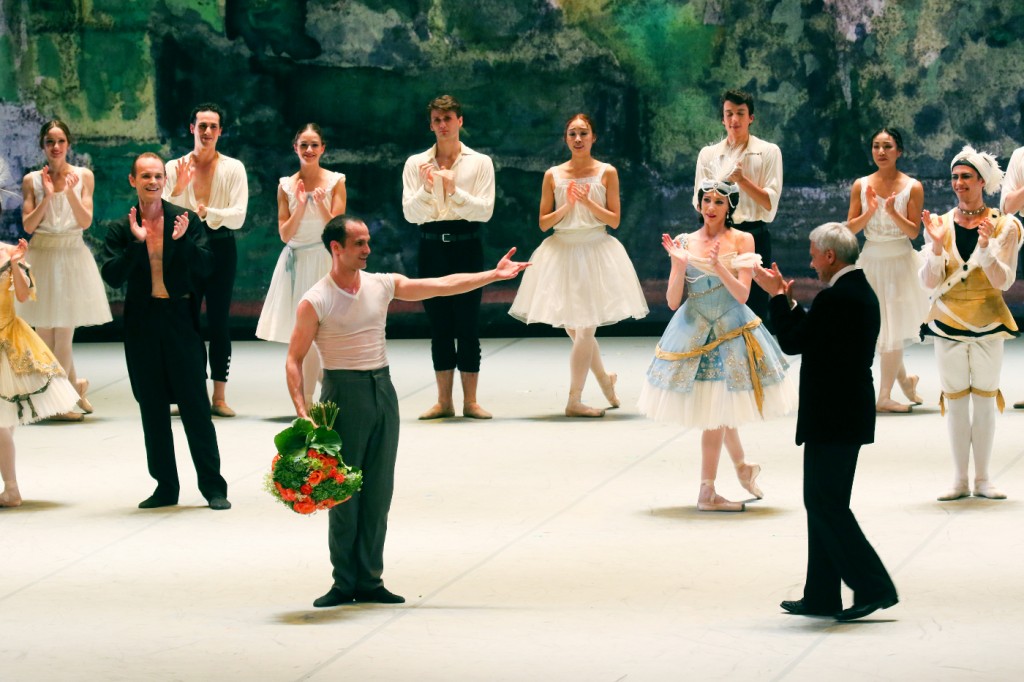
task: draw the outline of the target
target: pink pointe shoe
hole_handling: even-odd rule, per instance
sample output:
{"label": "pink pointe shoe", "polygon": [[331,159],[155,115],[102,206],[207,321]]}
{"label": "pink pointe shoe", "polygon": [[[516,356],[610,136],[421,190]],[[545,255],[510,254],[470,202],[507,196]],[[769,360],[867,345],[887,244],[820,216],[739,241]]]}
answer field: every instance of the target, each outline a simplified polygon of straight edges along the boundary
{"label": "pink pointe shoe", "polygon": [[713,481],[702,481],[697,506],[699,511],[718,512],[741,512],[745,511],[745,503],[729,501],[716,493]]}
{"label": "pink pointe shoe", "polygon": [[617,374],[613,373],[607,373],[604,381],[599,379],[598,382],[603,394],[608,402],[611,408],[616,408],[620,407],[620,401],[615,392],[615,385],[617,381]]}
{"label": "pink pointe shoe", "polygon": [[741,486],[757,499],[763,499],[763,492],[755,482],[761,471],[761,466],[754,463],[747,463],[737,467],[737,475]]}

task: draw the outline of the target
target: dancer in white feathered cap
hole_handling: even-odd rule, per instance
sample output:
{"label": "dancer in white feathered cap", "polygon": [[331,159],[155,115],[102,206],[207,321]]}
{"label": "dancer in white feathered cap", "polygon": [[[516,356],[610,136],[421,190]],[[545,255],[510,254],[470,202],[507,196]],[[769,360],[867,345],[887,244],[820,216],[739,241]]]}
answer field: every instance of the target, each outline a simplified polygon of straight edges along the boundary
{"label": "dancer in white feathered cap", "polygon": [[968,467],[972,451],[974,456],[974,496],[996,499],[1007,497],[989,479],[989,464],[993,448],[996,409],[1003,410],[1003,398],[998,386],[1005,339],[1020,335],[1001,294],[1014,282],[1023,229],[1019,220],[985,204],[983,193],[993,194],[999,190],[1003,174],[994,156],[967,145],[951,162],[951,185],[959,204],[941,217],[924,211],[922,217],[926,231],[925,262],[921,270],[922,283],[931,291],[926,333],[934,336],[942,393],[939,402],[947,421],[955,473],[952,488],[938,497],[940,501],[956,500],[972,494],[968,484]]}

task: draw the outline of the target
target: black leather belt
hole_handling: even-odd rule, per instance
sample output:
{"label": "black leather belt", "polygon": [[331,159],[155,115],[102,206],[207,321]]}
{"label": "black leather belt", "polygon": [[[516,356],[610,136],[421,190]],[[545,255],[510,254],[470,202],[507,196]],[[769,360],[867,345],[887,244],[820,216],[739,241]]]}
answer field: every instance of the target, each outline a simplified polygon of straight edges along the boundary
{"label": "black leather belt", "polygon": [[421,239],[429,241],[438,241],[446,243],[472,240],[479,238],[479,232],[475,230],[471,232],[455,233],[421,232]]}

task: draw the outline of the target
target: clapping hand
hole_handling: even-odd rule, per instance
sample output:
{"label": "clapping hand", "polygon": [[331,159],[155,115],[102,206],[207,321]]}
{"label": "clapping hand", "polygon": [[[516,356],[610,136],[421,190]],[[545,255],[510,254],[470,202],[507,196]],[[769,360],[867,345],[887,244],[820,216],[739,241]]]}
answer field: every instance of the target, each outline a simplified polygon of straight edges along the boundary
{"label": "clapping hand", "polygon": [[897,195],[894,191],[890,196],[886,198],[884,207],[886,212],[891,215],[896,216],[896,199]]}
{"label": "clapping hand", "polygon": [[314,203],[326,204],[327,193],[324,187],[318,187],[313,190],[312,194]]}
{"label": "clapping hand", "polygon": [[718,258],[721,244],[719,239],[714,239],[707,255],[709,261],[712,268],[715,268],[718,264]]}
{"label": "clapping hand", "polygon": [[54,183],[48,166],[44,166],[40,173],[44,196],[45,197],[51,195],[55,192]]}
{"label": "clapping hand", "polygon": [[772,297],[780,294],[784,294],[789,302],[792,303],[791,287],[794,280],[785,280],[776,263],[772,262],[772,269],[767,269],[760,265],[757,265],[753,275],[753,279],[756,284]]}
{"label": "clapping hand", "polygon": [[428,162],[429,163],[424,163],[419,166],[419,173],[423,183],[424,188],[429,192],[432,192],[434,183],[434,168],[433,164]]}
{"label": "clapping hand", "polygon": [[304,181],[300,178],[295,185],[295,193],[297,204],[303,206],[307,201],[308,194],[305,188]]}
{"label": "clapping hand", "polygon": [[739,162],[737,162],[734,168],[728,176],[728,180],[733,183],[739,183],[744,176],[743,171],[742,164]]}
{"label": "clapping hand", "polygon": [[65,176],[65,190],[69,190],[73,189],[75,185],[77,185],[80,180],[79,175],[73,170],[69,169]]}
{"label": "clapping hand", "polygon": [[176,240],[182,237],[185,233],[188,227],[189,222],[188,213],[183,213],[178,215],[175,219],[172,232],[172,239]]}
{"label": "clapping hand", "polygon": [[987,248],[994,231],[994,225],[990,218],[986,217],[977,225],[978,235],[978,246],[983,249]]}
{"label": "clapping hand", "polygon": [[28,245],[27,241],[23,238],[21,238],[13,249],[10,254],[10,261],[12,266],[17,266],[24,258],[27,251]]}
{"label": "clapping hand", "polygon": [[868,185],[865,192],[866,199],[867,211],[869,214],[873,214],[878,208],[878,198],[877,194],[872,186]]}
{"label": "clapping hand", "polygon": [[581,202],[585,204],[589,198],[590,192],[590,188],[589,184],[578,184],[573,181],[571,181],[566,195],[571,196],[571,203]]}
{"label": "clapping hand", "polygon": [[941,216],[932,215],[927,209],[922,212],[922,222],[929,237],[932,243],[933,254],[940,254],[943,248],[946,231],[946,227]]}
{"label": "clapping hand", "polygon": [[679,242],[666,233],[662,234],[662,245],[665,250],[673,261],[679,263],[684,269],[688,262],[689,253]]}
{"label": "clapping hand", "polygon": [[176,161],[176,178],[175,185],[172,192],[174,196],[180,195],[191,182],[194,169],[194,162],[191,154]]}
{"label": "clapping hand", "polygon": [[445,194],[450,195],[455,192],[455,175],[453,170],[441,167],[440,169],[434,171],[433,175],[442,180]]}
{"label": "clapping hand", "polygon": [[133,206],[129,212],[129,223],[131,234],[137,241],[142,242],[146,241],[147,233],[146,228],[138,223],[137,216],[137,208]]}

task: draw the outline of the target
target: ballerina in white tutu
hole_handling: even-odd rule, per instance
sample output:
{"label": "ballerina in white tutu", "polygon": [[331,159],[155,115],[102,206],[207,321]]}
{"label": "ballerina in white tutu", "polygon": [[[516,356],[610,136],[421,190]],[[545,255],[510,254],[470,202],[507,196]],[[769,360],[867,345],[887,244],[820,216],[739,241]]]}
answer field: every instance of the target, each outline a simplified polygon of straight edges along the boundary
{"label": "ballerina in white tutu", "polygon": [[[880,360],[880,381],[876,412],[908,413],[923,401],[917,392],[918,377],[907,374],[903,359],[904,348],[920,340],[920,329],[929,309],[928,296],[917,275],[922,265],[921,257],[910,242],[919,235],[924,190],[920,182],[898,170],[896,164],[903,152],[902,136],[897,129],[885,127],[877,131],[871,138],[871,154],[878,171],[854,182],[851,192],[847,226],[854,233],[864,230],[866,240],[858,262],[879,300],[881,315],[881,328],[877,344]],[[896,381],[910,404],[899,403],[890,396]]]}
{"label": "ballerina in white tutu", "polygon": [[14,427],[71,410],[79,398],[75,389],[69,382],[56,358],[30,326],[15,315],[14,300],[26,302],[33,292],[29,268],[24,259],[28,244],[21,239],[16,247],[0,242],[0,473],[4,485],[0,497],[0,507],[17,507],[22,502],[15,471]]}
{"label": "ballerina in white tutu", "polygon": [[[320,167],[320,160],[325,150],[325,142],[321,128],[315,123],[308,123],[297,132],[293,140],[293,147],[300,162],[300,171],[290,176],[281,178],[277,194],[279,234],[285,245],[278,259],[256,329],[256,336],[265,340],[288,344],[294,327],[297,307],[304,294],[328,273],[332,258],[321,242],[324,226],[332,218],[345,212],[347,198],[344,174],[330,171]],[[303,376],[307,405],[312,404],[312,396],[321,373],[320,360],[318,353],[308,353],[303,363]]]}
{"label": "ballerina in white tutu", "polygon": [[[72,350],[75,327],[99,325],[112,321],[112,317],[105,290],[94,258],[84,241],[83,234],[93,221],[94,175],[89,169],[71,165],[67,159],[71,141],[71,132],[64,122],[55,119],[44,124],[40,132],[39,144],[46,156],[47,166],[26,175],[22,184],[24,230],[32,236],[27,257],[34,265],[33,272],[39,284],[38,299],[18,305],[19,315],[32,326],[57,358],[80,397],[78,405],[85,413],[92,413],[93,409],[86,396],[89,380],[77,377]],[[70,411],[50,418],[65,421],[82,421],[81,413]]]}
{"label": "ballerina in white tutu", "polygon": [[648,313],[645,298],[634,268],[622,244],[606,232],[605,227],[618,228],[620,221],[619,179],[615,167],[592,158],[591,149],[596,139],[590,118],[580,112],[566,123],[565,140],[572,154],[571,160],[547,170],[543,179],[539,224],[541,231],[555,230],[534,252],[509,313],[525,323],[540,322],[566,330],[573,343],[570,359],[570,389],[565,414],[570,417],[603,417],[606,410],[586,406],[581,399],[588,372],[592,372],[611,408],[619,407],[620,402],[615,392],[616,374],[605,371],[595,333],[598,326],[609,325],[630,317],[640,319]]}

